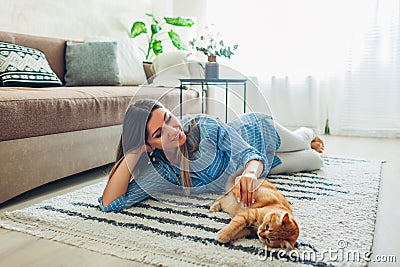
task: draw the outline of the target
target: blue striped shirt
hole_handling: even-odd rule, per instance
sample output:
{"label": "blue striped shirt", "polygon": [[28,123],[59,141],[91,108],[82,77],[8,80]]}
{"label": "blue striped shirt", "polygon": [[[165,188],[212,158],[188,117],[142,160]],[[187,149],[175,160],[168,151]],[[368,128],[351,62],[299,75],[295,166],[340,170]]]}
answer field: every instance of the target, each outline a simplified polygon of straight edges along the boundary
{"label": "blue striped shirt", "polygon": [[[192,183],[191,194],[207,192],[223,192],[228,178],[240,169],[244,169],[247,163],[252,160],[257,160],[262,162],[264,166],[262,176],[266,176],[271,169],[282,162],[275,155],[275,151],[280,147],[280,139],[274,127],[270,122],[272,117],[261,113],[247,113],[228,123],[224,123],[217,119],[205,114],[194,115],[182,121],[183,129],[188,119],[195,119],[199,128],[200,138],[199,149],[189,156],[190,160],[190,175]],[[157,198],[157,194],[168,192],[178,194],[182,193],[179,166],[169,162],[161,150],[156,150],[154,154],[156,161],[150,161],[137,177],[130,182],[126,193],[107,206],[103,206],[101,196],[98,200],[102,211],[119,211],[150,197]]]}

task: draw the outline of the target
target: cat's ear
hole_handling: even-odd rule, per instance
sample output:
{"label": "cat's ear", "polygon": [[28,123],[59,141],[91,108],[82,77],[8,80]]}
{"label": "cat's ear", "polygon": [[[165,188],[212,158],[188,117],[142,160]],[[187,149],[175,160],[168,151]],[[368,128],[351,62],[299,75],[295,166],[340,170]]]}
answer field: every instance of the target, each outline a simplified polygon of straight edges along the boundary
{"label": "cat's ear", "polygon": [[289,214],[287,213],[285,213],[281,215],[281,221],[282,225],[285,224],[289,224],[291,222],[289,216]]}

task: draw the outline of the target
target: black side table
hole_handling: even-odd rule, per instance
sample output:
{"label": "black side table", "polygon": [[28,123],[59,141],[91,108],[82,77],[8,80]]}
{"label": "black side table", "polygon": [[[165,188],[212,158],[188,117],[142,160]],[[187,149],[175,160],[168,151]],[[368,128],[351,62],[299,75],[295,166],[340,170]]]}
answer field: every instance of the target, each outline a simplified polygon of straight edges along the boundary
{"label": "black side table", "polygon": [[180,79],[180,117],[182,120],[182,91],[184,85],[201,85],[201,91],[202,109],[202,113],[204,113],[204,94],[206,90],[206,86],[211,85],[225,85],[225,122],[227,122],[228,108],[228,96],[229,84],[236,84],[243,85],[243,103],[244,101],[243,111],[245,114],[246,110],[246,85],[247,79],[232,79],[228,78],[218,79],[207,79],[198,78],[194,79]]}

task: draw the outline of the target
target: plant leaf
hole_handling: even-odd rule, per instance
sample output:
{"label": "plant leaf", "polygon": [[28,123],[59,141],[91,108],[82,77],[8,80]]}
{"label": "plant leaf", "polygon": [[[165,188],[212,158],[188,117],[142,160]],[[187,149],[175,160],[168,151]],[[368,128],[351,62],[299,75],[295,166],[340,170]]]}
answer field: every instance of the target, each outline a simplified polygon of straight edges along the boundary
{"label": "plant leaf", "polygon": [[133,25],[131,29],[131,36],[134,38],[139,35],[143,33],[147,33],[147,31],[145,23],[141,21],[136,21]]}
{"label": "plant leaf", "polygon": [[156,56],[162,53],[163,53],[163,49],[162,42],[161,40],[154,40],[152,44],[152,49],[153,51]]}
{"label": "plant leaf", "polygon": [[159,25],[155,24],[151,24],[151,30],[153,35],[154,35],[162,30],[162,29]]}
{"label": "plant leaf", "polygon": [[180,37],[177,33],[172,30],[171,29],[168,33],[169,36],[171,40],[173,45],[179,50],[187,50],[187,48],[185,44],[184,45]]}
{"label": "plant leaf", "polygon": [[156,19],[154,15],[150,13],[146,13],[146,15],[152,18],[153,22],[153,23],[158,24],[160,23],[156,20]]}
{"label": "plant leaf", "polygon": [[188,18],[177,17],[173,18],[164,17],[164,19],[168,25],[169,24],[175,26],[188,27],[192,27],[194,25],[194,21],[192,19]]}

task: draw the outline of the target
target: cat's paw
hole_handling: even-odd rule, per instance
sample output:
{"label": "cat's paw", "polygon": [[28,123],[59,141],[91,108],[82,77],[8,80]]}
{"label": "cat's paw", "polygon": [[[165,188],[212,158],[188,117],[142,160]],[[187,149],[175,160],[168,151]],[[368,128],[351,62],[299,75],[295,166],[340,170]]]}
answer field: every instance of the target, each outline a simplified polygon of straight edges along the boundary
{"label": "cat's paw", "polygon": [[223,229],[219,231],[218,234],[218,241],[221,243],[226,243],[230,241],[231,241],[231,239],[230,235],[225,232],[227,231],[224,231]]}
{"label": "cat's paw", "polygon": [[221,206],[219,202],[213,202],[215,203],[211,206],[209,211],[212,212],[217,212],[221,210]]}

